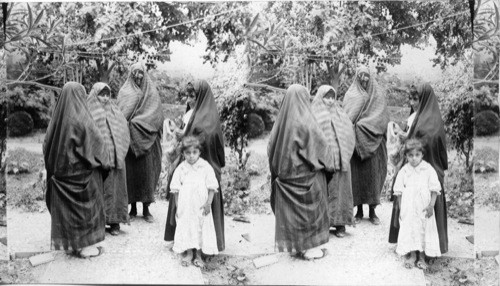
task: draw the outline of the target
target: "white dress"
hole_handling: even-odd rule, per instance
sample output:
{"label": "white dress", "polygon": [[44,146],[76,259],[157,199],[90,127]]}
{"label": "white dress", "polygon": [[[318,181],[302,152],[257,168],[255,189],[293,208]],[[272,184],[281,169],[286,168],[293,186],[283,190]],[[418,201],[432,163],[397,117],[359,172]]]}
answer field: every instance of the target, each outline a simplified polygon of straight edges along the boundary
{"label": "white dress", "polygon": [[400,255],[404,255],[412,251],[425,251],[426,255],[432,257],[436,257],[441,256],[436,220],[434,214],[427,219],[425,209],[431,201],[431,192],[435,192],[439,195],[441,188],[436,171],[430,164],[423,160],[417,167],[413,167],[408,163],[404,165],[398,174],[394,186],[394,194],[397,195],[401,194],[401,209],[399,221],[400,227],[396,252]]}
{"label": "white dress", "polygon": [[218,183],[213,168],[206,160],[199,158],[195,164],[191,165],[187,161],[183,161],[176,169],[172,177],[171,188],[172,192],[179,191],[178,204],[176,214],[176,221],[177,225],[174,238],[173,252],[180,253],[193,248],[200,249],[206,254],[213,255],[218,254],[216,235],[212,213],[204,216],[201,208],[207,201],[209,188],[217,191],[218,187]]}

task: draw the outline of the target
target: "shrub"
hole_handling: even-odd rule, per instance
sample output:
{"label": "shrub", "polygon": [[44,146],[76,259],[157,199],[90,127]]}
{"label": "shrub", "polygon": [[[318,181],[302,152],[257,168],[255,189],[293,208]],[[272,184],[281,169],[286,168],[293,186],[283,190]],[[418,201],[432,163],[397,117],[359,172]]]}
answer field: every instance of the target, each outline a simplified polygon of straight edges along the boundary
{"label": "shrub", "polygon": [[500,124],[500,120],[497,114],[490,110],[486,110],[488,111],[482,111],[476,114],[475,119],[475,129],[476,135],[482,136],[486,135],[490,135],[498,131],[500,127],[499,124]]}
{"label": "shrub", "polygon": [[34,127],[34,123],[32,118],[29,113],[23,111],[19,111],[11,114],[8,118],[8,126],[9,134],[12,136],[21,136],[29,134],[33,129]]}
{"label": "shrub", "polygon": [[235,162],[234,157],[230,157],[225,168],[223,168],[221,179],[221,183],[224,205],[224,210],[226,215],[241,214],[247,211],[250,205],[248,200],[250,181],[250,177],[247,171],[237,168],[237,162]]}
{"label": "shrub", "polygon": [[466,171],[464,164],[461,160],[457,160],[451,164],[447,172],[447,176],[445,180],[445,192],[447,201],[448,215],[453,218],[466,219],[473,219],[474,203],[474,189],[472,173]]}
{"label": "shrub", "polygon": [[10,112],[20,111],[24,111],[30,114],[34,124],[34,127],[39,128],[47,127],[50,120],[50,116],[49,111],[51,103],[51,96],[53,92],[39,89],[24,89],[18,86],[13,89],[8,90],[6,94],[8,104]]}
{"label": "shrub", "polygon": [[247,118],[248,124],[248,137],[251,138],[255,138],[259,136],[264,132],[265,126],[264,122],[261,116],[255,113],[250,113]]}
{"label": "shrub", "polygon": [[222,128],[227,145],[237,154],[238,162],[238,169],[244,169],[248,155],[245,150],[248,144],[248,138],[249,122],[247,119],[248,115],[254,110],[255,104],[251,97],[253,95],[248,90],[242,89],[234,95],[223,98],[220,103],[221,106],[220,117],[222,124]]}
{"label": "shrub", "polygon": [[475,113],[478,113],[482,111],[491,110],[497,113],[499,112],[499,108],[497,99],[497,95],[492,93],[490,87],[486,86],[482,86],[474,91],[474,101]]}
{"label": "shrub", "polygon": [[490,147],[486,147],[479,149],[475,150],[474,161],[474,171],[477,173],[481,173],[494,172],[498,170],[499,162],[499,155],[498,151]]}

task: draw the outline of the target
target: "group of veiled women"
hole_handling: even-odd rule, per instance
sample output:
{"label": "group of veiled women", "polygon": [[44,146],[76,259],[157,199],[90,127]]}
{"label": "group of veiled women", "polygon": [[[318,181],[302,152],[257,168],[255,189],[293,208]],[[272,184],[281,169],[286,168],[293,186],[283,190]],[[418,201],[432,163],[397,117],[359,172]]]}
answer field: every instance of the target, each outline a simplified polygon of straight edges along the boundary
{"label": "group of veiled women", "polygon": [[[341,106],[337,101],[335,88],[328,86],[320,86],[312,102],[307,88],[299,85],[292,85],[288,89],[270,135],[268,150],[272,189],[271,205],[276,218],[276,246],[281,251],[294,252],[300,257],[310,260],[324,257],[327,249],[322,246],[328,242],[330,228],[337,237],[345,236],[345,226],[360,223],[363,217],[363,204],[369,205],[369,221],[377,226],[381,222],[374,211],[380,200],[387,173],[387,129],[391,124],[384,94],[366,67],[361,67],[357,71],[354,81],[346,93]],[[404,255],[415,252],[422,254],[417,267],[425,268],[424,259],[437,256],[448,251],[446,203],[444,189],[444,172],[447,168],[447,152],[443,122],[436,97],[429,84],[422,84],[412,88],[410,99],[411,114],[404,132],[396,134],[402,143],[405,157],[396,167],[396,178],[407,176],[397,180],[391,195],[394,202],[389,238],[389,242],[398,244],[398,253]],[[413,153],[420,153],[420,162],[427,162],[410,168],[410,160],[413,165]],[[432,178],[419,185],[418,180],[428,174]],[[401,230],[402,241],[397,242]],[[417,141],[416,145],[404,143]],[[353,207],[358,210],[353,217]],[[414,205],[423,206],[417,210]],[[429,164],[430,170],[423,168]],[[401,169],[405,174],[398,174]]]}
{"label": "group of veiled women", "polygon": [[[271,206],[276,218],[275,239],[277,250],[293,252],[305,259],[318,259],[325,255],[323,245],[329,241],[330,228],[337,237],[343,237],[346,231],[345,226],[360,223],[363,217],[363,204],[369,204],[369,220],[374,224],[381,223],[375,212],[387,174],[387,130],[389,115],[383,92],[365,67],[359,69],[341,104],[337,101],[337,92],[332,86],[320,86],[312,102],[307,88],[295,84],[288,88],[269,138],[268,153],[271,176]],[[72,82],[65,85],[54,110],[44,143],[44,156],[47,173],[47,205],[52,218],[51,236],[53,248],[68,250],[81,257],[98,256],[103,248],[95,246],[104,239],[106,223],[112,235],[120,234],[119,225],[137,216],[136,202],[142,202],[144,219],[149,222],[154,221],[148,205],[153,202],[162,162],[161,140],[164,117],[158,93],[144,66],[136,64],[131,67],[129,77],[118,93],[116,101],[110,99],[111,88],[103,83],[96,83],[87,97],[84,86]],[[174,242],[174,249],[187,250],[189,259],[194,257],[186,247],[195,250],[211,249],[209,255],[225,249],[222,193],[220,188],[221,170],[225,165],[224,144],[219,116],[213,94],[206,80],[188,84],[188,104],[180,137],[181,159],[176,161],[177,170],[168,178],[175,183],[167,187],[170,199],[164,240]],[[428,83],[415,87],[410,121],[404,133],[405,138],[419,139],[423,146],[423,159],[436,170],[441,188],[433,205],[441,253],[447,252],[447,216],[443,183],[447,162],[443,123],[435,95]],[[200,229],[182,230],[182,235],[178,233],[185,203],[178,195],[186,177],[203,174],[203,187],[210,196],[203,196],[202,212],[195,214]],[[401,196],[394,196],[395,200],[389,241],[394,244],[398,239]],[[207,213],[211,213],[210,230],[215,233],[209,244],[201,234]],[[201,238],[189,245],[179,242],[180,238],[190,240],[189,233]],[[358,211],[353,215],[354,206]]]}

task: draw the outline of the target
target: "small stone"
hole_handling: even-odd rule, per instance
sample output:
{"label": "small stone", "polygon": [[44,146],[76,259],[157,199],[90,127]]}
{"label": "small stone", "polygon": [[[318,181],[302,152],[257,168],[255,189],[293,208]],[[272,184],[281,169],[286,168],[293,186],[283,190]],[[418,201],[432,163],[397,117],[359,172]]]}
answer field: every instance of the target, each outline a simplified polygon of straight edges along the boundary
{"label": "small stone", "polygon": [[28,163],[26,162],[22,162],[19,167],[19,172],[22,173],[29,173],[30,171],[30,167]]}

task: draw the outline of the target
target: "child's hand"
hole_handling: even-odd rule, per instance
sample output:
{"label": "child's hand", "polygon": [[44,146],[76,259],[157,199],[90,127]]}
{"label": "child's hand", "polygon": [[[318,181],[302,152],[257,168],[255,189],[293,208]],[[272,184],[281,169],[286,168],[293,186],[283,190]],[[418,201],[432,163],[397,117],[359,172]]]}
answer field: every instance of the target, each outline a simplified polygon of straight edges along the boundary
{"label": "child's hand", "polygon": [[211,204],[209,204],[207,203],[203,205],[200,209],[204,211],[202,212],[204,216],[208,215],[210,213],[211,209]]}
{"label": "child's hand", "polygon": [[434,207],[429,204],[424,210],[425,213],[426,211],[426,218],[430,218],[433,214],[434,212]]}

